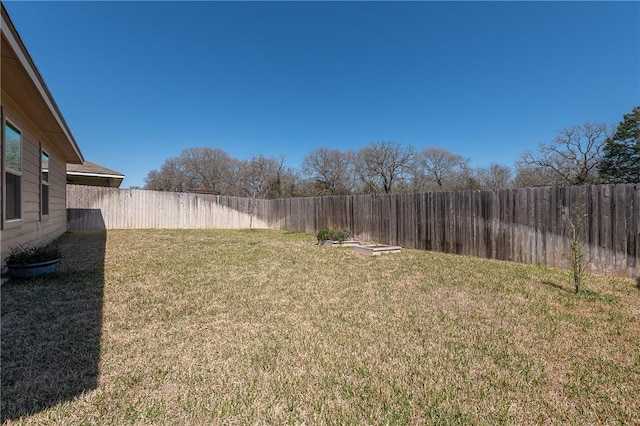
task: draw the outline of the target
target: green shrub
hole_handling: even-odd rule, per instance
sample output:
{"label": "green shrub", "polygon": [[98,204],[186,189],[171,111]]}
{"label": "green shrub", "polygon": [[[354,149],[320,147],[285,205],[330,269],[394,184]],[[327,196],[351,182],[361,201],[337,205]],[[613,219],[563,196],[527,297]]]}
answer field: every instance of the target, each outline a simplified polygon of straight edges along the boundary
{"label": "green shrub", "polygon": [[58,259],[62,256],[57,246],[42,246],[38,247],[30,245],[20,245],[13,248],[10,252],[10,254],[6,261],[7,264],[16,265],[23,265],[48,261]]}
{"label": "green shrub", "polygon": [[347,229],[339,228],[321,228],[317,234],[317,238],[318,242],[326,241],[328,240],[333,241],[337,241],[342,242],[348,239],[351,235],[351,231]]}
{"label": "green shrub", "polygon": [[319,243],[321,242],[330,239],[328,238],[329,232],[329,228],[321,228],[317,233],[317,239]]}

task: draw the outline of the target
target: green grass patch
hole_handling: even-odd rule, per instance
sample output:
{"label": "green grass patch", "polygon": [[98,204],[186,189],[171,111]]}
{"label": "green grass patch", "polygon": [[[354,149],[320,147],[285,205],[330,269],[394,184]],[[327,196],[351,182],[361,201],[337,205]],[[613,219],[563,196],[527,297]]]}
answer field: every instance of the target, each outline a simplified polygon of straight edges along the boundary
{"label": "green grass patch", "polygon": [[52,276],[28,281],[14,280],[2,285],[2,420],[8,424],[616,424],[640,423],[640,293],[631,280],[589,276],[581,293],[574,294],[569,271],[406,249],[399,254],[376,257],[354,255],[350,249],[318,247],[314,235],[277,231],[176,230],[139,230],[65,234],[62,240],[63,270]]}

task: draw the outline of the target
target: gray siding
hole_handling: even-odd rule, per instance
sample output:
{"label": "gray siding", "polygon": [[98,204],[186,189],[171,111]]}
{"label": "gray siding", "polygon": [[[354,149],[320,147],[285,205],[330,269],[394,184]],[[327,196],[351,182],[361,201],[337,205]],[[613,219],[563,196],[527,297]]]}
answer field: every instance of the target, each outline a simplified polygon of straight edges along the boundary
{"label": "gray siding", "polygon": [[[1,237],[2,261],[13,246],[24,244],[44,244],[54,239],[66,231],[66,166],[59,151],[48,139],[45,134],[40,131],[3,92],[2,98],[3,117],[21,131],[22,143],[22,219],[13,221],[7,221],[3,219]],[[50,200],[49,215],[41,217],[40,212],[40,146],[49,154],[49,196]],[[2,180],[4,185],[4,166]]]}

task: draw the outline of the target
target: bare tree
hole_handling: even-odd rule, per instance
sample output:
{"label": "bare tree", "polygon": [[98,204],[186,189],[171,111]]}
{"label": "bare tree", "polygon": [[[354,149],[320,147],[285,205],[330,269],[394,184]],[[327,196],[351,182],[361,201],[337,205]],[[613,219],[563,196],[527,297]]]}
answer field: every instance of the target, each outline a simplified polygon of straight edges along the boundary
{"label": "bare tree", "polygon": [[229,157],[226,152],[216,148],[206,148],[188,148],[183,150],[179,158],[183,168],[189,180],[189,185],[190,189],[199,189],[211,192],[223,192],[225,184],[228,182],[231,162]]}
{"label": "bare tree", "polygon": [[284,158],[278,159],[263,156],[261,154],[246,161],[238,161],[234,172],[236,190],[242,195],[250,198],[249,210],[250,218],[250,229],[253,229],[253,221],[258,202],[256,200],[268,198],[278,189],[281,181],[281,174],[284,166]]}
{"label": "bare tree", "polygon": [[236,190],[236,194],[252,198],[268,198],[271,194],[279,185],[280,174],[284,166],[283,160],[265,156],[261,154],[253,157],[249,160],[236,162],[236,168],[234,176]]}
{"label": "bare tree", "polygon": [[332,150],[322,147],[311,152],[304,157],[302,165],[303,173],[312,184],[314,195],[345,195],[349,194],[353,191],[354,185],[353,179],[354,175],[352,165],[349,159],[349,154],[336,150]]}
{"label": "bare tree", "polygon": [[441,190],[450,189],[447,184],[466,167],[468,160],[443,148],[433,147],[428,147],[416,154],[413,170],[414,180],[418,183],[425,189],[430,189]]}
{"label": "bare tree", "polygon": [[516,164],[516,173],[513,182],[514,187],[519,188],[549,186],[554,185],[556,181],[555,173],[551,169],[537,166],[528,165],[521,161],[517,161]]}
{"label": "bare tree", "polygon": [[145,189],[169,191],[183,191],[198,190],[210,192],[227,192],[227,184],[230,179],[232,161],[224,151],[216,148],[188,148],[183,150],[179,156],[170,158],[165,161],[159,170],[152,170],[145,179]]}
{"label": "bare tree", "polygon": [[577,185],[593,183],[597,181],[597,168],[600,161],[605,140],[610,134],[609,126],[599,123],[587,122],[583,124],[562,129],[552,141],[547,143],[543,142],[539,144],[538,153],[526,152],[522,155],[521,161],[526,165],[551,170],[555,177],[555,183],[562,185]]}
{"label": "bare tree", "polygon": [[491,163],[488,167],[476,169],[476,176],[481,188],[489,190],[505,189],[510,187],[513,185],[512,180],[512,173],[509,167],[495,163]]}
{"label": "bare tree", "polygon": [[395,190],[396,186],[407,177],[414,154],[414,149],[410,146],[404,146],[398,143],[389,141],[373,142],[368,146],[362,148],[354,155],[354,164],[356,173],[363,186],[363,192],[384,193],[390,193]]}
{"label": "bare tree", "polygon": [[446,190],[451,191],[476,190],[482,189],[478,170],[469,166],[466,162],[461,166],[459,170],[456,170],[453,174],[447,181]]}
{"label": "bare tree", "polygon": [[280,173],[279,184],[276,191],[272,193],[273,197],[281,198],[300,197],[305,195],[303,191],[302,180],[299,172],[292,168],[284,166]]}
{"label": "bare tree", "polygon": [[145,178],[145,189],[152,190],[177,192],[181,192],[187,190],[187,183],[188,179],[180,161],[178,157],[173,157],[166,160],[161,167],[160,170],[151,170]]}

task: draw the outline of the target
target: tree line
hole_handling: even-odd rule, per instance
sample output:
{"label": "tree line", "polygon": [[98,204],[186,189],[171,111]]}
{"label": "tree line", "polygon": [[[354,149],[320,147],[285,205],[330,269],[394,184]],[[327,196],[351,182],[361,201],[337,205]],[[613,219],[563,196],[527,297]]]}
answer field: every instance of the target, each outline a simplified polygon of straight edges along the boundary
{"label": "tree line", "polygon": [[537,150],[523,152],[513,167],[494,163],[486,167],[474,168],[469,165],[470,159],[440,147],[428,147],[418,150],[411,146],[391,141],[376,141],[357,150],[342,151],[323,147],[313,150],[304,157],[301,170],[295,170],[285,164],[284,157],[267,157],[259,154],[247,160],[234,159],[222,150],[208,147],[184,149],[179,156],[167,159],[159,169],[150,171],[145,179],[145,189],[167,191],[212,193],[253,198],[272,198],[359,194],[496,189],[557,185],[575,185],[605,183],[640,183],[640,107],[635,107],[616,127],[601,123],[587,122],[560,130],[552,141],[539,143]]}

